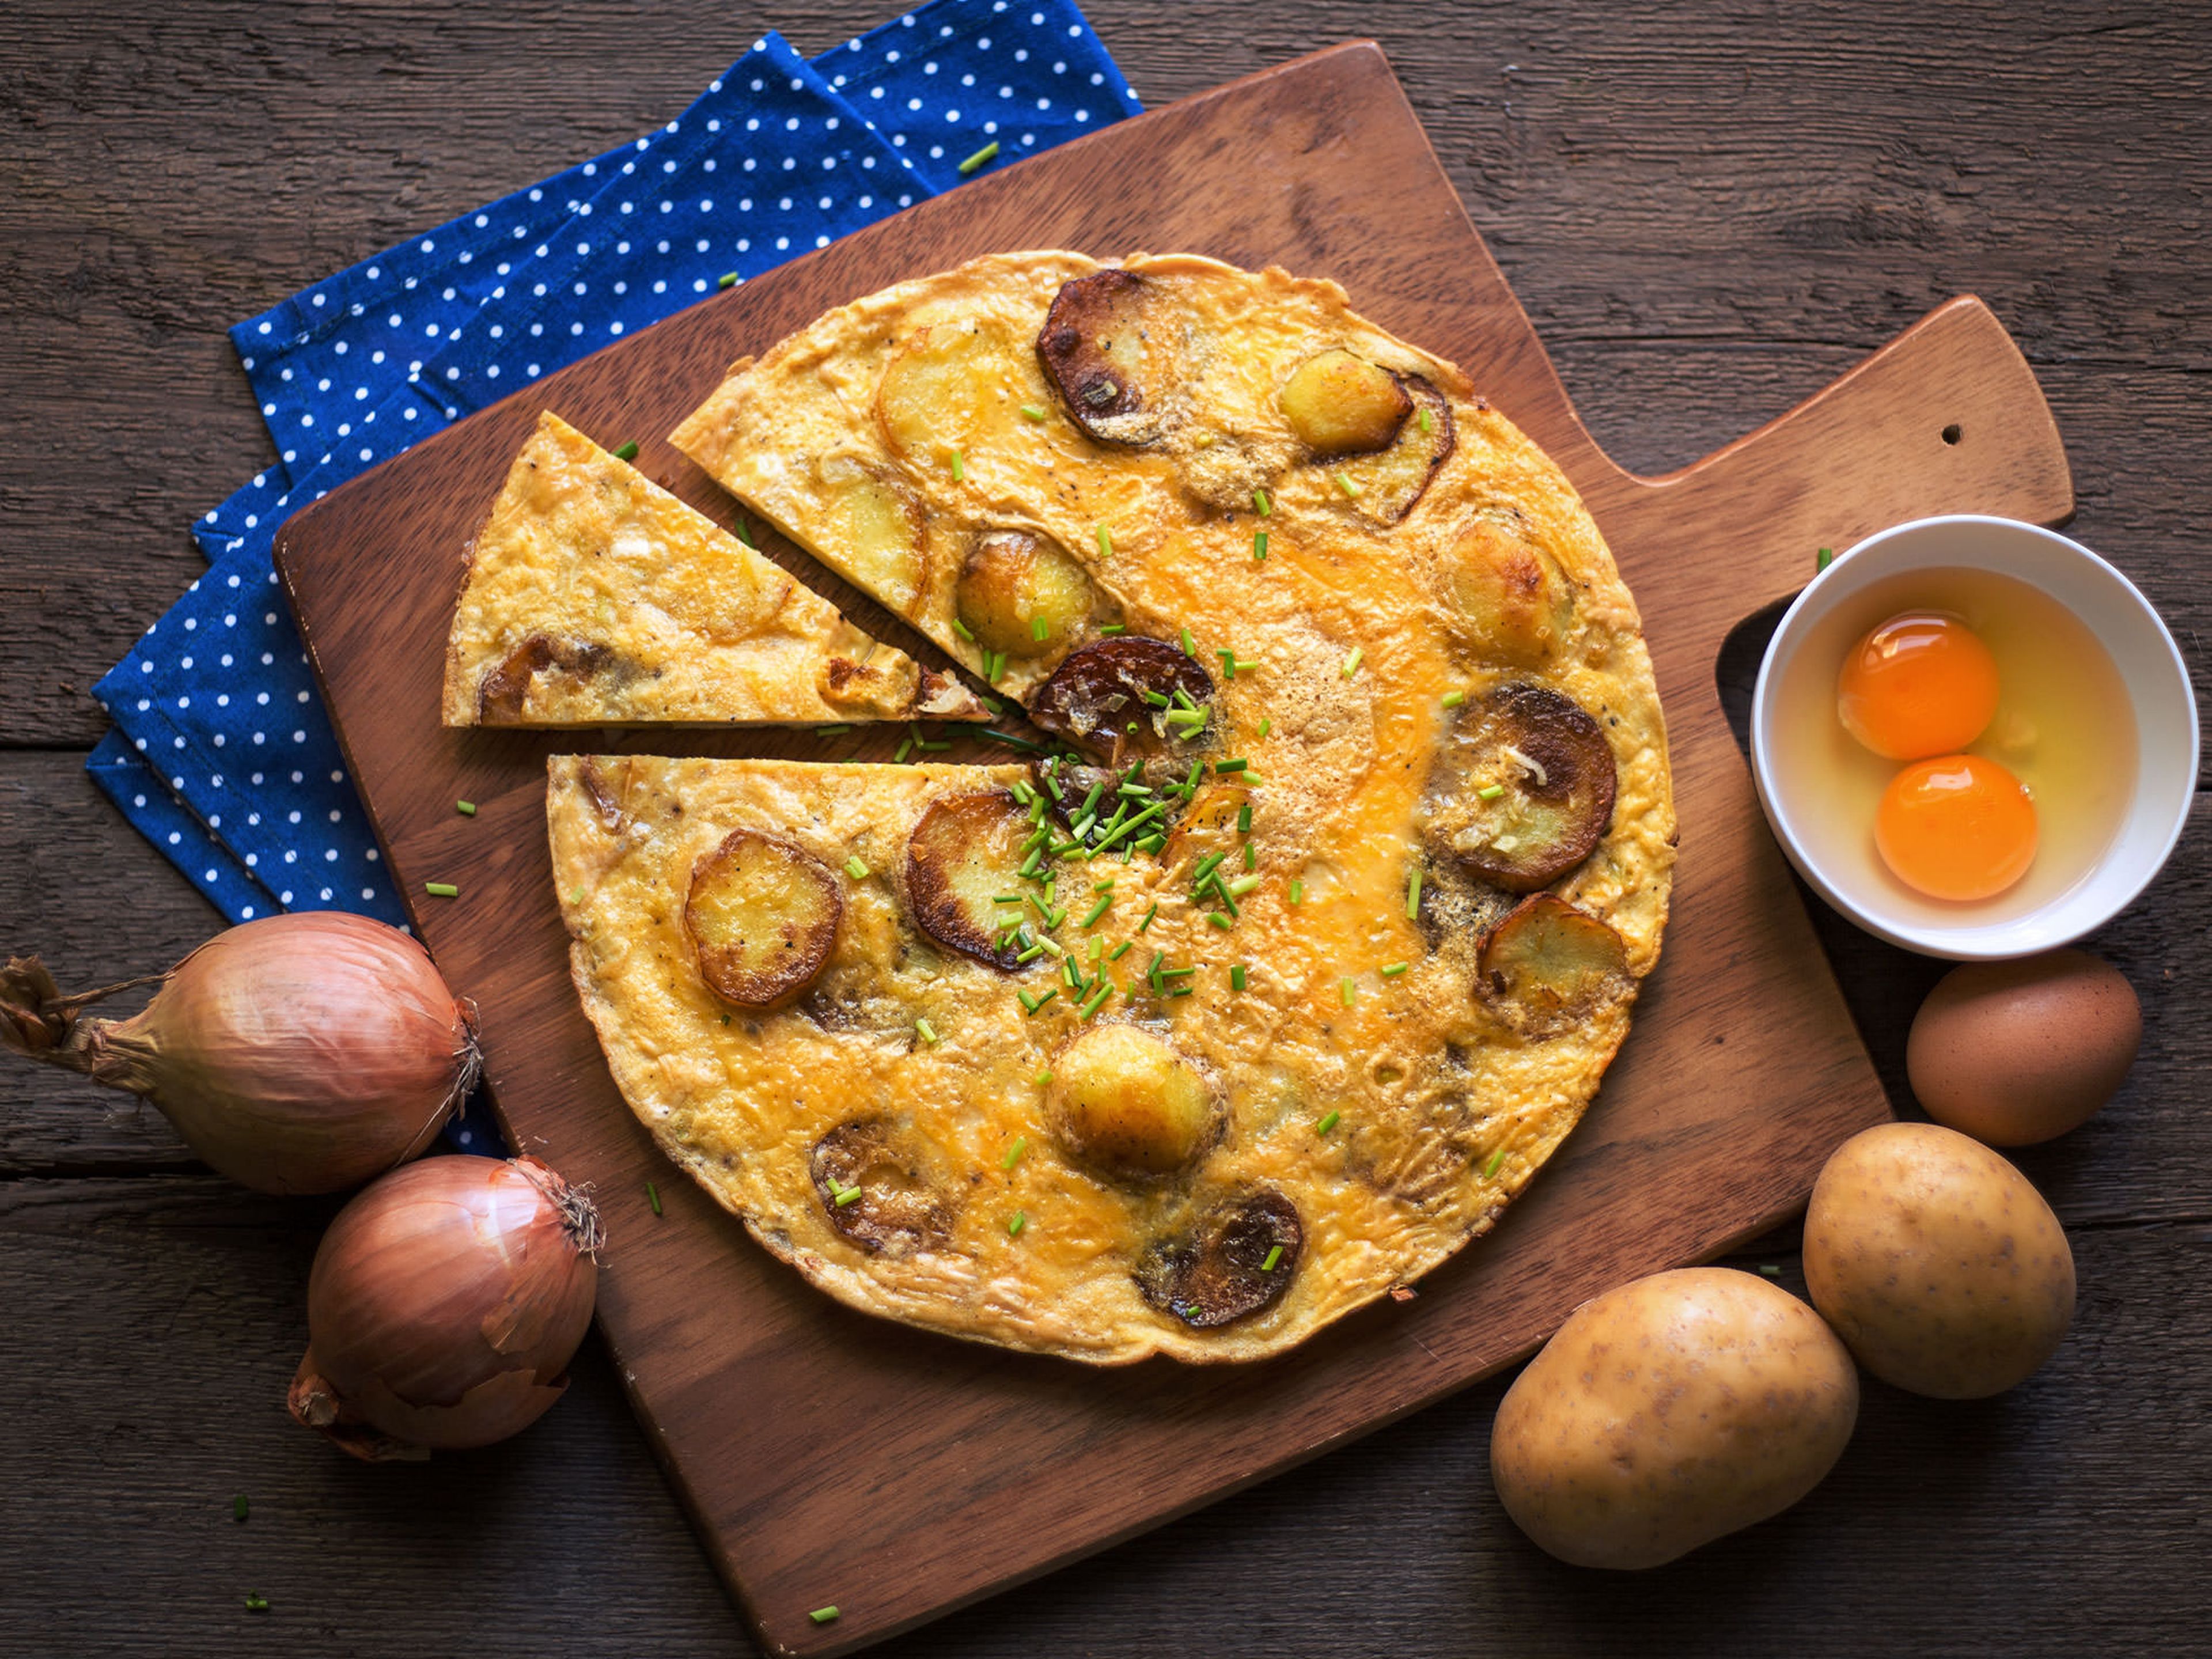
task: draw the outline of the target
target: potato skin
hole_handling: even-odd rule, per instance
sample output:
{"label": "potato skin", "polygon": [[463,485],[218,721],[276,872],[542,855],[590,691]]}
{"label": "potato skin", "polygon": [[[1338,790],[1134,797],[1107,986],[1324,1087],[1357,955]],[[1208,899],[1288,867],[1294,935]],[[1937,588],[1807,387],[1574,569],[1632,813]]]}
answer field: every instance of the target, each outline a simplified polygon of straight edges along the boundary
{"label": "potato skin", "polygon": [[2002,1157],[1965,1135],[1935,1124],[1893,1123],[1863,1131],[1832,1154],[1815,1185],[1804,1225],[1803,1266],[1813,1301],[1869,1371],[1903,1389],[1941,1399],[1981,1398],[2012,1388],[2039,1368],[2063,1340],[2075,1306],[2076,1277],[2062,1225],[2037,1191]]}
{"label": "potato skin", "polygon": [[1787,1509],[1814,1489],[1841,1455],[1855,1425],[1860,1391],[1848,1351],[1808,1306],[1759,1277],[1731,1269],[1705,1267],[1656,1273],[1594,1298],[1580,1306],[1507,1391],[1492,1425],[1492,1479],[1509,1515],[1538,1546],[1572,1565],[1626,1570],[1653,1567]]}

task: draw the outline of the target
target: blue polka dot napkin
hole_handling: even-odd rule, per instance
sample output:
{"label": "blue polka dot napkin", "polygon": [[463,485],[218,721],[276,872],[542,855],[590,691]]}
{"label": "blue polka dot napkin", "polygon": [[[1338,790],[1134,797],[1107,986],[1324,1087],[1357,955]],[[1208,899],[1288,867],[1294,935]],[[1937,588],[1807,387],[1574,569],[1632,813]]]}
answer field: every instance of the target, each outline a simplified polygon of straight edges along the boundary
{"label": "blue polka dot napkin", "polygon": [[[657,131],[374,255],[234,327],[233,338],[281,459],[191,526],[211,566],[94,690],[115,722],[87,763],[89,774],[126,817],[234,922],[282,910],[343,908],[405,923],[319,697],[270,560],[274,533],[288,514],[422,437],[635,329],[963,180],[962,163],[996,143],[975,172],[1035,153],[1138,112],[1136,96],[1068,0],[935,0],[808,63],[774,33],[761,40],[681,115]],[[472,1145],[489,1127],[473,1118],[453,1138]]]}

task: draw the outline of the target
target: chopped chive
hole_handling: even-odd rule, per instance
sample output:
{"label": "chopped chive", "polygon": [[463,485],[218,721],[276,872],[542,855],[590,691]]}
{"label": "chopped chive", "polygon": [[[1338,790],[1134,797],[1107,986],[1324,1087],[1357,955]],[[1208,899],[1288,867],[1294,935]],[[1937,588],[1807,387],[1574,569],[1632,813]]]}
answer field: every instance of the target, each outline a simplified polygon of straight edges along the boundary
{"label": "chopped chive", "polygon": [[1115,623],[1101,626],[1097,631],[1103,636],[1119,636],[1125,635],[1128,630],[1125,623]]}
{"label": "chopped chive", "polygon": [[723,274],[718,280],[717,285],[718,290],[726,289],[736,285],[738,280],[738,273],[733,270]]}
{"label": "chopped chive", "polygon": [[1356,994],[1354,979],[1346,975],[1340,980],[1340,991],[1341,1002],[1344,1006],[1349,1007],[1354,1005]]}
{"label": "chopped chive", "polygon": [[1057,997],[1059,991],[1058,987],[1050,987],[1035,999],[1035,1003],[1029,1012],[1033,1015]]}
{"label": "chopped chive", "polygon": [[1487,801],[1497,799],[1505,793],[1504,786],[1498,784],[1490,784],[1477,791],[1478,799]]}
{"label": "chopped chive", "polygon": [[1256,868],[1256,853],[1252,844],[1248,840],[1243,846],[1243,863],[1245,870],[1249,872]]}
{"label": "chopped chive", "polygon": [[1316,1126],[1316,1133],[1319,1135],[1325,1136],[1329,1133],[1340,1120],[1340,1112],[1332,1109]]}
{"label": "chopped chive", "polygon": [[1021,1158],[1028,1145],[1026,1138],[1018,1136],[1000,1161],[1002,1170],[1011,1171]]}
{"label": "chopped chive", "polygon": [[624,462],[635,460],[640,447],[635,441],[630,441],[626,442],[612,453],[615,458]]}
{"label": "chopped chive", "polygon": [[1189,967],[1164,969],[1160,976],[1164,979],[1194,975],[1199,970],[1194,966]]}
{"label": "chopped chive", "polygon": [[1194,870],[1193,878],[1194,882],[1202,883],[1206,878],[1228,855],[1224,850],[1206,855]]}
{"label": "chopped chive", "polygon": [[856,1185],[835,1193],[835,1201],[836,1206],[842,1207],[858,1200],[862,1195],[862,1188]]}
{"label": "chopped chive", "polygon": [[840,1617],[840,1608],[834,1604],[811,1611],[808,1616],[814,1624],[820,1625],[833,1622]]}
{"label": "chopped chive", "polygon": [[1347,680],[1352,679],[1357,673],[1364,657],[1364,647],[1355,647],[1344,659],[1341,671],[1343,678]]}
{"label": "chopped chive", "polygon": [[1266,562],[1268,551],[1268,534],[1262,530],[1255,532],[1252,555],[1254,562]]}
{"label": "chopped chive", "polygon": [[736,520],[734,526],[736,535],[741,543],[749,548],[757,548],[747,521],[741,516]]}
{"label": "chopped chive", "polygon": [[1443,695],[1441,700],[1442,705],[1446,708],[1455,708],[1463,704],[1465,698],[1464,691],[1458,690],[1455,690]]}
{"label": "chopped chive", "polygon": [[1279,1243],[1272,1246],[1261,1265],[1261,1273],[1268,1273],[1273,1271],[1283,1255],[1283,1247]]}
{"label": "chopped chive", "polygon": [[234,1495],[233,1507],[234,1520],[243,1522],[248,1518],[249,1506],[247,1497],[242,1493]]}
{"label": "chopped chive", "polygon": [[1153,833],[1139,839],[1131,844],[1131,850],[1140,851],[1151,854],[1158,852],[1164,845],[1166,838],[1165,834]]}
{"label": "chopped chive", "polygon": [[1125,940],[1107,955],[1109,961],[1117,961],[1133,947],[1133,940]]}
{"label": "chopped chive", "polygon": [[927,739],[917,737],[915,740],[918,749],[924,751],[940,751],[949,750],[952,745],[949,740],[937,739]]}
{"label": "chopped chive", "polygon": [[1104,981],[1102,976],[1094,993],[1080,1009],[1080,1018],[1087,1021],[1095,1014],[1111,994],[1114,987]]}
{"label": "chopped chive", "polygon": [[849,734],[853,729],[851,724],[835,724],[823,726],[816,729],[815,735],[818,738],[828,738]]}
{"label": "chopped chive", "polygon": [[1046,621],[1042,616],[1033,618],[1030,629],[1033,641],[1042,642],[1048,638],[1049,629]]}
{"label": "chopped chive", "polygon": [[1242,834],[1250,834],[1252,817],[1252,808],[1249,801],[1240,805],[1237,823],[1238,832]]}
{"label": "chopped chive", "polygon": [[1217,762],[1212,769],[1218,775],[1228,775],[1243,772],[1249,769],[1249,758],[1238,757]]}
{"label": "chopped chive", "polygon": [[1783,1270],[1779,1265],[1768,1263],[1760,1263],[1758,1267],[1759,1273],[1771,1278],[1781,1276]]}
{"label": "chopped chive", "polygon": [[477,815],[477,808],[475,803],[464,799],[455,801],[456,810],[461,815],[472,817]]}
{"label": "chopped chive", "polygon": [[1026,418],[1034,422],[1042,423],[1048,417],[1048,411],[1042,406],[1032,404],[1020,406],[1020,413]]}
{"label": "chopped chive", "polygon": [[1347,499],[1356,500],[1364,494],[1364,489],[1357,482],[1346,474],[1340,472],[1335,475],[1335,483]]}
{"label": "chopped chive", "polygon": [[1184,654],[1194,658],[1197,655],[1194,637],[1191,631],[1187,626],[1180,629],[1180,643]]}
{"label": "chopped chive", "polygon": [[975,636],[966,624],[956,615],[951,620],[951,625],[957,635],[963,640],[970,643],[975,643]]}
{"label": "chopped chive", "polygon": [[1433,417],[1428,406],[1425,404],[1419,409],[1417,416],[1419,429],[1425,434],[1430,433],[1433,427]]}
{"label": "chopped chive", "polygon": [[964,465],[962,452],[957,448],[950,450],[950,469],[952,480],[956,483],[963,482],[964,477]]}
{"label": "chopped chive", "polygon": [[1268,494],[1264,489],[1255,489],[1253,492],[1252,498],[1255,508],[1260,516],[1266,517],[1271,514],[1272,505]]}
{"label": "chopped chive", "polygon": [[1136,931],[1140,934],[1147,929],[1156,917],[1158,910],[1158,903],[1153,902]]}
{"label": "chopped chive", "polygon": [[1228,891],[1231,896],[1241,897],[1260,885],[1263,878],[1255,873],[1235,878],[1227,884]]}
{"label": "chopped chive", "polygon": [[915,740],[909,737],[902,739],[895,753],[894,759],[896,763],[904,763],[915,747]]}
{"label": "chopped chive", "polygon": [[1834,556],[1832,548],[1821,547],[1816,552],[1816,574],[1826,570],[1833,561]]}
{"label": "chopped chive", "polygon": [[1407,920],[1418,920],[1423,874],[1417,866],[1409,874],[1405,914]]}
{"label": "chopped chive", "polygon": [[247,1611],[258,1613],[265,1612],[269,1609],[270,1604],[266,1597],[253,1592],[248,1592],[244,1598],[244,1606]]}
{"label": "chopped chive", "polygon": [[1231,991],[1241,993],[1245,990],[1248,981],[1248,970],[1244,963],[1232,965],[1230,975]]}
{"label": "chopped chive", "polygon": [[1272,717],[1262,717],[1258,731],[1258,736],[1263,738],[1267,736],[1272,727]]}
{"label": "chopped chive", "polygon": [[987,678],[994,684],[1004,676],[1008,654],[1002,650],[992,655],[987,672]]}
{"label": "chopped chive", "polygon": [[1101,896],[1079,925],[1086,929],[1095,925],[1109,908],[1111,902],[1110,896]]}
{"label": "chopped chive", "polygon": [[915,1030],[923,1041],[933,1046],[939,1044],[942,1040],[927,1018],[918,1018],[915,1023]]}
{"label": "chopped chive", "polygon": [[1023,1006],[1026,1013],[1033,1016],[1038,1006],[1036,1000],[1024,990],[1017,988],[1017,1000]]}
{"label": "chopped chive", "polygon": [[1384,978],[1393,978],[1401,975],[1409,970],[1409,963],[1401,961],[1382,966],[1380,971]]}
{"label": "chopped chive", "polygon": [[459,889],[455,884],[438,882],[425,882],[425,890],[429,896],[451,898],[458,896]]}
{"label": "chopped chive", "polygon": [[1216,651],[1215,654],[1222,662],[1224,678],[1233,680],[1236,675],[1237,661],[1233,649],[1223,648]]}
{"label": "chopped chive", "polygon": [[1112,540],[1109,529],[1103,522],[1097,526],[1097,540],[1101,557],[1111,557],[1113,550]]}
{"label": "chopped chive", "polygon": [[848,858],[844,866],[845,871],[850,878],[857,881],[866,879],[870,873],[869,866],[856,854]]}
{"label": "chopped chive", "polygon": [[1024,902],[1027,896],[1020,893],[994,894],[992,902],[999,904],[1011,904],[1018,905]]}
{"label": "chopped chive", "polygon": [[1054,1073],[1050,1067],[1040,1068],[1033,1078],[1032,1082],[1036,1086],[1042,1087],[1047,1085],[1052,1080]]}
{"label": "chopped chive", "polygon": [[1010,1237],[1018,1237],[1026,1224],[1025,1212],[1017,1211],[1007,1223],[1007,1231]]}
{"label": "chopped chive", "polygon": [[649,1181],[645,1183],[649,1203],[653,1212],[657,1217],[663,1214],[662,1207],[654,1183]]}
{"label": "chopped chive", "polygon": [[1288,895],[1290,903],[1295,906],[1302,903],[1304,890],[1303,881],[1293,878],[1289,884]]}
{"label": "chopped chive", "polygon": [[1207,921],[1222,931],[1230,931],[1234,924],[1231,917],[1218,911],[1207,913]]}
{"label": "chopped chive", "polygon": [[963,176],[970,175],[996,158],[1000,153],[1000,147],[999,140],[994,139],[959,163],[957,170]]}

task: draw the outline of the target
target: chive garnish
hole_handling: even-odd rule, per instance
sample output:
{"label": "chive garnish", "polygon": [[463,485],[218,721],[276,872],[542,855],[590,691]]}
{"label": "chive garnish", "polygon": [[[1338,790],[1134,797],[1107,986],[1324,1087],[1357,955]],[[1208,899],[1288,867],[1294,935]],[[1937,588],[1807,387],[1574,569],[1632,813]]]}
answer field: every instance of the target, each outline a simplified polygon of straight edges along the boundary
{"label": "chive garnish", "polygon": [[1095,1014],[1111,994],[1113,988],[1110,984],[1104,981],[1102,975],[1095,992],[1083,1006],[1080,1011],[1080,1018],[1087,1021]]}
{"label": "chive garnish", "polygon": [[844,866],[845,871],[850,878],[857,881],[866,879],[870,873],[869,866],[856,854],[848,858]]}
{"label": "chive garnish", "polygon": [[1354,979],[1346,975],[1340,980],[1340,990],[1341,1004],[1347,1008],[1354,1005],[1356,993]]}
{"label": "chive garnish", "polygon": [[738,271],[732,270],[723,274],[718,280],[717,285],[718,290],[729,289],[736,284],[738,279]]}
{"label": "chive garnish", "polygon": [[1059,994],[1058,988],[1051,986],[1036,998],[1029,1012],[1033,1015],[1045,1006],[1056,998]]}
{"label": "chive garnish", "polygon": [[842,1207],[859,1200],[862,1195],[862,1188],[856,1185],[835,1193],[834,1202],[839,1207]]}
{"label": "chive garnish", "polygon": [[1255,873],[1235,878],[1227,884],[1228,893],[1233,896],[1241,897],[1260,885],[1263,878]]}
{"label": "chive garnish", "polygon": [[1020,406],[1020,413],[1026,418],[1034,422],[1042,423],[1048,417],[1048,411],[1042,406],[1031,404]]}
{"label": "chive garnish", "polygon": [[258,1613],[269,1610],[270,1604],[267,1599],[258,1593],[249,1592],[244,1596],[244,1606],[247,1611]]}
{"label": "chive garnish", "polygon": [[1108,960],[1117,961],[1133,947],[1133,940],[1125,940],[1108,954]]}
{"label": "chive garnish", "polygon": [[1316,1126],[1316,1133],[1319,1135],[1325,1136],[1329,1133],[1340,1120],[1340,1112],[1332,1109]]}
{"label": "chive garnish", "polygon": [[1261,1272],[1268,1273],[1273,1271],[1283,1255],[1283,1247],[1279,1243],[1273,1246],[1262,1261]]}
{"label": "chive garnish", "polygon": [[918,1018],[915,1023],[915,1030],[923,1041],[933,1047],[942,1041],[927,1018]]}
{"label": "chive garnish", "polygon": [[1101,896],[1079,925],[1086,929],[1095,925],[1109,908],[1111,902],[1109,896]]}
{"label": "chive garnish", "polygon": [[1249,759],[1245,757],[1237,757],[1215,763],[1213,769],[1217,774],[1226,775],[1246,771],[1249,766]]}
{"label": "chive garnish", "polygon": [[1255,489],[1253,492],[1252,498],[1255,508],[1260,516],[1266,517],[1271,514],[1272,503],[1267,493],[1264,489]]}
{"label": "chive garnish", "polygon": [[1030,629],[1033,641],[1042,642],[1048,639],[1049,631],[1046,620],[1042,617],[1033,618]]}
{"label": "chive garnish", "polygon": [[1097,540],[1101,557],[1111,557],[1113,550],[1112,541],[1109,528],[1102,522],[1097,528]]}
{"label": "chive garnish", "polygon": [[1500,1147],[1493,1154],[1484,1169],[1484,1178],[1489,1179],[1493,1177],[1505,1154],[1505,1148]]}
{"label": "chive garnish", "polygon": [[1816,574],[1827,568],[1833,561],[1834,556],[1832,548],[1821,547],[1816,552]]}
{"label": "chive garnish", "polygon": [[1230,975],[1231,991],[1240,993],[1245,990],[1248,981],[1248,970],[1244,963],[1232,965]]}
{"label": "chive garnish", "polygon": [[1268,544],[1268,536],[1267,531],[1262,530],[1255,532],[1253,545],[1253,562],[1263,562],[1267,558]]}
{"label": "chive garnish", "polygon": [[1272,727],[1272,717],[1262,717],[1258,731],[1258,736],[1263,738],[1267,736]]}
{"label": "chive garnish", "polygon": [[1000,153],[1000,147],[999,140],[994,139],[959,163],[957,170],[963,176],[970,175],[996,158]]}
{"label": "chive garnish", "polygon": [[1295,906],[1302,903],[1304,890],[1302,880],[1293,878],[1289,884],[1288,895],[1290,903]]}
{"label": "chive garnish", "polygon": [[1340,472],[1335,475],[1335,482],[1346,498],[1356,500],[1364,494],[1363,488],[1353,479],[1346,474]]}
{"label": "chive garnish", "polygon": [[1002,1170],[1012,1171],[1025,1151],[1028,1144],[1026,1137],[1016,1137],[1000,1163]]}
{"label": "chive garnish", "polygon": [[956,483],[963,482],[964,477],[964,464],[962,452],[957,448],[950,450],[950,469],[952,479]]}
{"label": "chive garnish", "polygon": [[248,1498],[242,1493],[234,1495],[233,1507],[234,1519],[238,1522],[244,1522],[248,1518],[249,1510]]}
{"label": "chive garnish", "polygon": [[749,548],[757,548],[747,522],[742,516],[736,520],[734,526],[736,535],[741,543]]}
{"label": "chive garnish", "polygon": [[970,643],[975,643],[975,637],[968,626],[956,615],[951,620],[951,625],[955,633],[962,639]]}
{"label": "chive garnish", "polygon": [[1231,917],[1218,911],[1207,913],[1207,921],[1222,931],[1229,931],[1234,925]]}
{"label": "chive garnish", "polygon": [[635,441],[629,441],[613,452],[615,458],[624,462],[635,460],[640,447]]}
{"label": "chive garnish", "polygon": [[1125,623],[1101,625],[1097,631],[1103,636],[1119,636],[1125,635],[1128,630]]}
{"label": "chive garnish", "polygon": [[477,815],[477,809],[476,804],[467,799],[456,800],[456,811],[462,815],[472,817]]}
{"label": "chive garnish", "polygon": [[895,763],[904,763],[915,748],[915,741],[910,736],[902,739],[895,753],[894,759]]}
{"label": "chive garnish", "polygon": [[1425,404],[1419,409],[1417,416],[1419,428],[1425,434],[1430,433],[1433,427],[1433,418],[1430,409]]}
{"label": "chive garnish", "polygon": [[1441,704],[1446,708],[1456,708],[1465,702],[1465,695],[1462,690],[1455,690],[1443,695]]}
{"label": "chive garnish", "polygon": [[1382,966],[1380,971],[1384,978],[1395,978],[1406,973],[1409,968],[1409,963],[1401,961]]}
{"label": "chive garnish", "polygon": [[1347,680],[1352,679],[1357,673],[1364,657],[1364,647],[1355,647],[1345,658],[1342,666],[1342,677]]}
{"label": "chive garnish", "polygon": [[1038,1002],[1025,991],[1018,988],[1017,993],[1018,1000],[1024,1007],[1026,1013],[1033,1016],[1036,1011]]}
{"label": "chive garnish", "polygon": [[1156,917],[1158,910],[1158,903],[1155,901],[1151,906],[1136,931],[1140,934],[1147,929]]}
{"label": "chive garnish", "polygon": [[1125,863],[1127,851],[1133,850],[1153,854],[1158,852],[1164,845],[1166,838],[1164,834],[1156,832],[1140,838],[1131,844],[1131,848],[1125,850]]}
{"label": "chive garnish", "polygon": [[438,882],[425,882],[425,890],[429,896],[451,898],[458,896],[459,889],[455,884]]}
{"label": "chive garnish", "polygon": [[1505,792],[1504,786],[1498,784],[1490,784],[1477,791],[1479,799],[1488,800],[1494,799],[1503,795]]}
{"label": "chive garnish", "polygon": [[835,724],[817,728],[814,734],[818,738],[827,738],[849,734],[853,729],[851,724]]}
{"label": "chive garnish", "polygon": [[1248,872],[1256,869],[1256,853],[1252,844],[1248,841],[1243,846],[1243,862],[1244,869]]}
{"label": "chive garnish", "polygon": [[1049,1066],[1040,1069],[1032,1079],[1034,1085],[1041,1087],[1045,1085],[1052,1080],[1054,1074]]}
{"label": "chive garnish", "polygon": [[1010,1237],[1018,1237],[1027,1223],[1024,1212],[1017,1211],[1007,1224],[1007,1231]]}
{"label": "chive garnish", "polygon": [[645,1183],[649,1203],[653,1212],[657,1217],[663,1214],[662,1206],[653,1183],[649,1181]]}
{"label": "chive garnish", "polygon": [[1405,912],[1407,920],[1418,920],[1423,874],[1418,866],[1410,872]]}
{"label": "chive garnish", "polygon": [[813,1610],[808,1615],[811,1620],[817,1625],[833,1622],[840,1617],[840,1608],[834,1604]]}
{"label": "chive garnish", "polygon": [[1249,801],[1240,805],[1237,818],[1237,830],[1240,834],[1250,834],[1252,820],[1252,808]]}

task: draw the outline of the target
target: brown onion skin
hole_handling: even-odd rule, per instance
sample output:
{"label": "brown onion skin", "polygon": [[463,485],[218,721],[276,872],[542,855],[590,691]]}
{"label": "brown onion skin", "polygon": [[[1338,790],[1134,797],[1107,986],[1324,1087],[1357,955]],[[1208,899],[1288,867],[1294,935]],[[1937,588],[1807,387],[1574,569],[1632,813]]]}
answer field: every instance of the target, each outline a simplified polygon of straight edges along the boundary
{"label": "brown onion skin", "polygon": [[290,1395],[292,1414],[370,1462],[489,1444],[534,1422],[567,1388],[566,1366],[589,1326],[596,1294],[598,1220],[588,1202],[539,1161],[451,1155],[429,1158],[389,1174],[352,1200],[334,1220],[318,1249],[307,1289],[310,1345]]}
{"label": "brown onion skin", "polygon": [[[423,1152],[473,1086],[479,1067],[472,1007],[454,998],[419,942],[384,923],[341,912],[304,912],[256,920],[221,933],[177,965],[144,1012],[120,1022],[74,1017],[86,999],[60,1000],[67,1012],[47,1016],[53,1041],[35,1056],[86,1072],[96,1080],[147,1096],[171,1121],[194,1152],[218,1172],[258,1190],[286,1195],[326,1193],[353,1188]],[[9,969],[30,969],[52,988],[33,958]]]}

